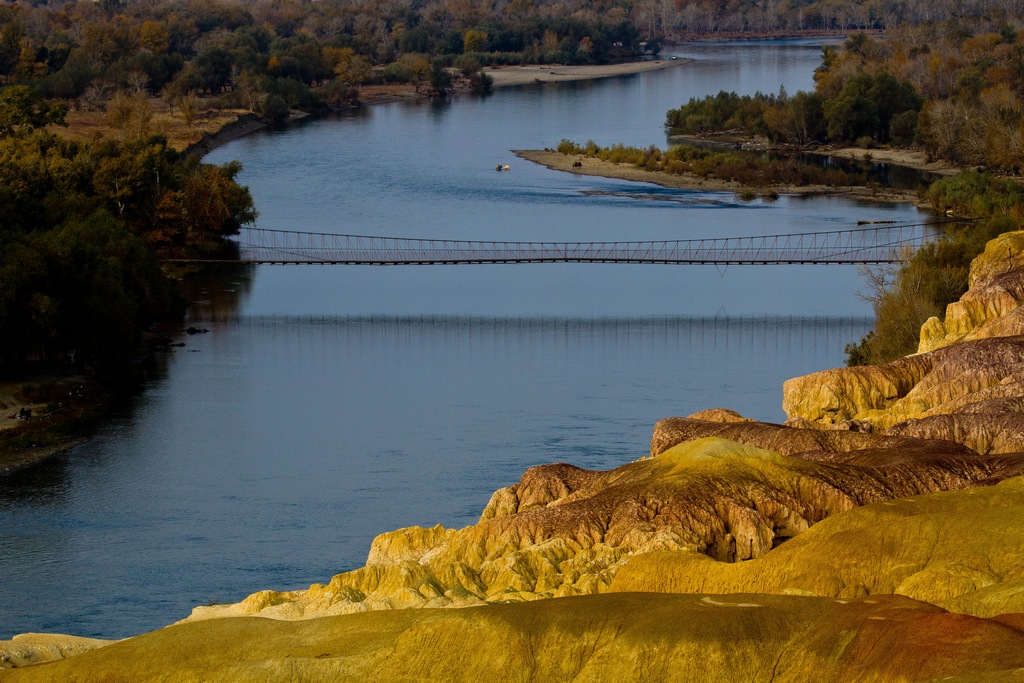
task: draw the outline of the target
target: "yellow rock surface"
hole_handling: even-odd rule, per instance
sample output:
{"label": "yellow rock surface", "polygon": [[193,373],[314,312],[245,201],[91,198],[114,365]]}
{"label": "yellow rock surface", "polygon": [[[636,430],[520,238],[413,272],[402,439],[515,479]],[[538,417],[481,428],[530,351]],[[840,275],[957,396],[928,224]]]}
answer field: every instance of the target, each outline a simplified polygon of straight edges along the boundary
{"label": "yellow rock surface", "polygon": [[125,681],[144,683],[303,681],[581,681],[764,681],[819,682],[928,680],[955,676],[1009,681],[1024,665],[1024,618],[981,619],[955,614],[902,597],[889,596],[845,602],[832,599],[773,595],[666,595],[633,593],[592,596],[456,610],[415,610],[370,613],[291,622],[253,618],[219,619],[170,627],[59,662],[0,673],[2,683]]}
{"label": "yellow rock surface", "polygon": [[114,641],[88,638],[59,634],[28,633],[17,635],[9,641],[0,641],[0,669],[26,666],[75,656],[94,649],[108,645]]}
{"label": "yellow rock surface", "polygon": [[717,562],[697,553],[661,552],[635,556],[620,569],[611,586],[612,591],[650,591],[696,593],[760,593],[814,595],[846,599],[895,593],[979,617],[1024,611],[1024,563],[1020,560],[1024,541],[1024,477],[1015,477],[990,487],[937,493],[873,504],[827,519],[796,538],[754,561],[732,564]]}
{"label": "yellow rock surface", "polygon": [[969,290],[959,301],[948,305],[944,319],[930,318],[922,327],[918,352],[922,353],[963,341],[1000,336],[1014,336],[1024,334],[1024,311],[1019,308],[1024,299],[1024,231],[1003,234],[988,243],[984,252],[972,262],[969,277]]}
{"label": "yellow rock surface", "polygon": [[[902,358],[885,365],[834,369],[788,380],[784,384],[783,406],[790,418],[830,425],[849,420],[867,420],[878,433],[904,421],[943,415],[955,416],[949,421],[960,423],[959,431],[949,430],[946,436],[982,452],[1014,452],[1024,450],[1024,440],[1011,437],[1014,432],[1024,433],[1024,420],[1018,406],[1015,410],[1006,400],[1024,397],[1024,335],[969,341],[923,354]],[[972,433],[984,423],[972,414],[1005,414],[1004,421],[1021,423],[1006,434],[995,450],[990,436]]]}

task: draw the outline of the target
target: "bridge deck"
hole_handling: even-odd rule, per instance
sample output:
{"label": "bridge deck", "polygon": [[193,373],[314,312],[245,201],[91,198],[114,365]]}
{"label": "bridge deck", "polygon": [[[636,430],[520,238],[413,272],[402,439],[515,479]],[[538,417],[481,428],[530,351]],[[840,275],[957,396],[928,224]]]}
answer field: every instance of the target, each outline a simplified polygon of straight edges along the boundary
{"label": "bridge deck", "polygon": [[[687,240],[615,242],[492,242],[469,240],[443,240],[319,233],[247,228],[238,237],[239,259],[221,262],[285,265],[432,265],[455,264],[554,263],[698,264],[713,265],[872,264],[904,262],[915,249],[934,237],[930,224],[900,224],[808,233]],[[167,259],[174,262],[196,262],[200,259]]]}

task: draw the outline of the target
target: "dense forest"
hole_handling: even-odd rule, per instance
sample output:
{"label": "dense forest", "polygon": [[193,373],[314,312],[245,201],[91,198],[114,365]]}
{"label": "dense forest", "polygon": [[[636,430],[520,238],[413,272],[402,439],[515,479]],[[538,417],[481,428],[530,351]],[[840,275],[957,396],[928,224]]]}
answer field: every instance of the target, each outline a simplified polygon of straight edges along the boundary
{"label": "dense forest", "polygon": [[176,313],[177,303],[174,285],[161,268],[158,253],[192,254],[225,248],[221,237],[237,233],[242,224],[254,220],[256,213],[248,190],[233,181],[240,165],[210,166],[169,149],[161,136],[125,136],[122,140],[93,143],[70,142],[42,128],[63,122],[64,106],[51,104],[26,86],[10,86],[0,92],[0,374],[20,369],[26,362],[66,357],[107,367],[130,356],[148,324]]}
{"label": "dense forest", "polygon": [[[488,88],[479,68],[493,64],[548,63],[600,63],[657,54],[661,42],[696,36],[748,35],[900,28],[951,17],[1000,30],[1021,16],[1024,0],[956,0],[883,2],[879,0],[694,1],[690,0],[510,0],[502,2],[379,0],[255,0],[114,0],[17,2],[0,5],[0,82],[28,84],[46,96],[66,100],[83,107],[102,107],[116,92],[162,94],[181,100],[191,93],[220,95],[225,103],[280,118],[283,108],[355,102],[360,86],[367,83],[412,83],[440,92],[451,86],[451,76],[464,75],[475,89]],[[904,50],[897,37],[888,42],[894,59],[917,65],[922,47],[930,48],[926,62],[961,48],[950,36],[914,37],[904,34]],[[933,86],[942,87],[942,77],[959,63],[925,64],[935,72]]]}
{"label": "dense forest", "polygon": [[481,66],[538,62],[599,63],[629,59],[659,50],[656,41],[645,42],[625,11],[611,7],[608,11],[548,12],[517,0],[499,8],[459,2],[415,8],[411,3],[256,2],[172,0],[168,2],[121,3],[105,0],[46,4],[10,4],[0,7],[0,82],[28,84],[47,97],[72,101],[79,107],[103,108],[116,92],[162,94],[180,103],[190,94],[220,96],[224,105],[244,107],[276,119],[283,108],[342,104],[356,100],[358,86],[370,83],[411,83],[444,92],[455,75],[463,74],[474,88],[484,90],[489,83],[480,73]]}

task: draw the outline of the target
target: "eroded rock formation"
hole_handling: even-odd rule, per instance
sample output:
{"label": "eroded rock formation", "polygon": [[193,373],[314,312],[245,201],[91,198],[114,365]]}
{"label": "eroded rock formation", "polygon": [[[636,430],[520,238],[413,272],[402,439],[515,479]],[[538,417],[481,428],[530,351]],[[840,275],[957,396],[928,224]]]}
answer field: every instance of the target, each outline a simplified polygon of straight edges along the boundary
{"label": "eroded rock formation", "polygon": [[[969,341],[923,354],[901,358],[886,365],[834,369],[788,380],[784,384],[783,408],[791,418],[827,425],[836,425],[848,420],[863,420],[871,423],[875,431],[884,430],[902,421],[938,415],[1005,411],[1007,404],[994,401],[1024,396],[1024,336]],[[1023,442],[1015,445],[1011,450],[1024,450]],[[1017,411],[1005,414],[1021,414]]]}
{"label": "eroded rock formation", "polygon": [[970,287],[961,300],[948,306],[945,320],[931,319],[922,327],[920,352],[879,367],[839,368],[792,379],[784,384],[783,406],[793,424],[823,428],[854,423],[875,432],[955,440],[983,454],[1024,451],[1024,419],[1021,406],[1024,395],[1024,300],[1024,232],[1012,232],[993,239],[971,265]]}
{"label": "eroded rock formation", "polygon": [[[517,485],[496,491],[477,525],[460,530],[411,528],[380,535],[374,542],[366,566],[304,591],[256,593],[239,604],[196,608],[192,619],[255,614],[276,618],[295,619],[368,610],[414,607],[464,606],[606,592],[620,567],[635,554],[661,550],[702,554],[725,563],[757,558],[828,517],[867,504],[926,492],[973,487],[1024,472],[1024,457],[983,458],[956,443],[840,432],[820,432],[751,423],[713,423],[688,419],[688,425],[717,427],[737,440],[714,437],[689,439],[646,459],[605,472],[588,471],[562,464],[530,468]],[[744,430],[754,440],[757,432],[792,432],[803,457],[790,457],[736,442]],[[823,442],[841,442],[846,436],[865,448],[847,450],[836,458],[835,450],[821,449]]]}
{"label": "eroded rock formation", "polygon": [[1024,309],[1019,308],[1024,299],[1024,232],[1018,231],[1004,234],[990,241],[984,253],[973,261],[970,269],[968,291],[959,301],[948,305],[944,319],[931,318],[922,326],[918,352],[922,353],[972,339],[1024,335]]}
{"label": "eroded rock formation", "polygon": [[58,634],[27,633],[14,636],[10,641],[0,641],[0,669],[21,667],[73,657],[94,649],[108,645],[113,641]]}
{"label": "eroded rock formation", "polygon": [[955,611],[984,617],[1011,612],[1024,612],[1024,565],[1021,561],[1021,550],[1024,546],[1024,477],[1018,476],[989,487],[936,493],[868,505],[828,519],[773,552],[751,562],[731,564],[712,561],[696,553],[654,553],[636,556],[619,569],[611,590],[708,593],[762,593],[814,595],[848,599],[874,595],[901,594]]}
{"label": "eroded rock formation", "polygon": [[781,455],[816,454],[857,451],[867,449],[897,449],[951,455],[971,456],[976,454],[971,449],[949,441],[941,443],[919,439],[883,435],[842,429],[828,430],[812,429],[749,421],[741,423],[703,420],[692,416],[688,418],[664,418],[655,424],[651,444],[650,456],[655,457],[678,444],[709,437],[720,437],[746,445],[773,451]]}

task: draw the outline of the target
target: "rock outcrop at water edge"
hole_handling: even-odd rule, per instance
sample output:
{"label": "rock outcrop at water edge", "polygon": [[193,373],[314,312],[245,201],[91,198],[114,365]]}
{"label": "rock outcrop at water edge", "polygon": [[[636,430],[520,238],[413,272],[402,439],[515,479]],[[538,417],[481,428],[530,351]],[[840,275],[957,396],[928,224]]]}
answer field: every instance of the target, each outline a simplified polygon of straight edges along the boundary
{"label": "rock outcrop at water edge", "polygon": [[[789,380],[784,383],[783,406],[790,418],[823,426],[838,425],[851,420],[870,423],[874,432],[885,431],[904,421],[943,415],[953,416],[949,422],[959,424],[958,432],[940,438],[951,438],[980,452],[1010,452],[1024,450],[1024,441],[1012,438],[1012,433],[1024,431],[1024,416],[1015,400],[1024,395],[1024,335],[964,342],[923,354],[905,357],[882,366],[853,367],[829,370]],[[982,424],[977,415],[1002,415],[1006,427],[1019,419],[1020,425],[1011,429],[995,446],[992,438],[974,432],[972,425]],[[908,434],[906,430],[896,429],[890,434]]]}
{"label": "rock outcrop at water edge", "polygon": [[[974,487],[1024,472],[1024,456],[985,459],[957,444],[846,433],[868,439],[865,446],[885,441],[901,445],[895,449],[870,448],[844,453],[849,459],[829,462],[830,452],[806,450],[805,457],[789,457],[715,436],[682,442],[656,455],[606,472],[583,470],[564,463],[530,468],[517,485],[496,491],[477,524],[460,530],[411,528],[380,535],[374,542],[366,566],[305,590],[287,592],[261,591],[236,604],[195,608],[192,619],[245,615],[298,619],[371,610],[416,607],[457,607],[607,592],[618,570],[636,554],[660,550],[702,554],[724,563],[758,558],[824,519],[865,504],[935,491]],[[831,434],[775,427],[780,430],[810,437],[816,445]],[[722,430],[772,429],[751,423],[719,423]],[[691,419],[693,425],[716,424]]]}

